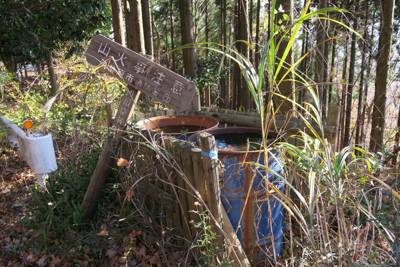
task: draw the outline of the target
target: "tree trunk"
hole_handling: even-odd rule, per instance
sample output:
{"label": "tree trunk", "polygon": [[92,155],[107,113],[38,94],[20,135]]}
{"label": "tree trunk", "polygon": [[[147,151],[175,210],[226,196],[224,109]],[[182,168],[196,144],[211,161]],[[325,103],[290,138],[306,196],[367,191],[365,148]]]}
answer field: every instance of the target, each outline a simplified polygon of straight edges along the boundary
{"label": "tree trunk", "polygon": [[400,104],[399,107],[398,117],[397,126],[397,131],[395,137],[394,152],[395,152],[392,158],[392,166],[396,166],[397,162],[398,152],[399,154],[400,148]]}
{"label": "tree trunk", "polygon": [[[206,43],[208,42],[209,32],[208,15],[209,17],[208,8],[208,1],[206,1],[205,4],[205,41]],[[207,107],[211,107],[211,93],[210,86],[206,86],[205,89],[205,106]],[[205,51],[206,57],[208,54],[208,50],[207,48]],[[206,46],[208,49],[208,44],[206,44]]]}
{"label": "tree trunk", "polygon": [[390,65],[390,53],[392,41],[394,9],[395,0],[381,0],[382,11],[381,20],[381,32],[379,40],[379,45],[377,65],[377,72],[375,84],[375,92],[372,116],[372,122],[370,146],[370,152],[377,152],[382,150],[384,129],[385,129],[386,97],[386,90],[388,83],[388,77]]}
{"label": "tree trunk", "polygon": [[15,57],[13,56],[8,57],[10,58],[6,58],[3,56],[1,56],[1,59],[5,66],[8,72],[11,73],[15,74],[17,71],[17,62]]}
{"label": "tree trunk", "polygon": [[345,48],[344,63],[343,68],[342,79],[344,82],[342,83],[342,87],[341,106],[340,127],[340,139],[338,143],[340,143],[340,149],[338,150],[342,150],[344,146],[343,139],[344,141],[344,121],[345,115],[344,117],[345,111],[345,100],[347,88],[347,82],[346,80],[347,76],[347,72],[348,52],[348,37],[346,34],[345,41]]}
{"label": "tree trunk", "polygon": [[[171,39],[171,50],[174,50],[174,27],[173,10],[173,0],[170,0],[170,21]],[[175,60],[175,52],[173,52],[171,53],[172,61],[172,66],[171,70],[174,72],[176,71]]]}
{"label": "tree trunk", "polygon": [[[181,25],[181,31],[182,45],[193,43],[193,33],[192,0],[179,0],[179,4]],[[183,63],[185,71],[185,74],[191,77],[196,77],[196,73],[195,69],[196,63],[195,52],[194,48],[184,48],[183,51]],[[193,101],[193,109],[200,109],[198,95]]]}
{"label": "tree trunk", "polygon": [[128,48],[136,52],[145,54],[144,36],[143,27],[142,9],[140,0],[126,0],[125,10],[126,18],[127,36],[127,40]]}
{"label": "tree trunk", "polygon": [[144,33],[145,45],[146,54],[151,56],[152,58],[153,56],[153,47],[152,26],[152,19],[149,0],[141,0],[142,8],[143,28]]}
{"label": "tree trunk", "polygon": [[[326,26],[326,19],[322,19],[316,21],[318,25],[317,36],[317,43],[315,59],[315,78],[314,78],[316,85],[317,92],[321,108],[321,110],[323,115],[326,105],[326,99],[323,98],[324,94],[324,87],[321,83],[323,82],[323,74],[324,70],[323,68],[325,59],[324,57],[325,43],[326,34],[325,36]],[[321,9],[327,7],[327,0],[319,0],[319,8]]]}
{"label": "tree trunk", "polygon": [[[235,62],[231,61],[233,62],[233,67],[232,88],[232,102],[231,109],[236,110],[240,105],[240,100],[239,102],[240,94],[239,96],[240,80],[241,77],[239,65]],[[234,41],[240,40],[240,26],[239,28],[240,23],[239,2],[241,0],[235,0],[234,3],[235,4],[234,9]],[[238,51],[240,51],[239,45],[236,41],[235,45],[235,46]]]}
{"label": "tree trunk", "polygon": [[[226,37],[226,19],[227,21],[226,14],[226,0],[221,0],[221,44],[225,46],[227,42]],[[220,81],[220,86],[221,90],[220,91],[220,95],[222,100],[220,103],[219,107],[227,109],[229,104],[229,99],[227,99],[227,78],[222,78]],[[226,66],[227,62],[226,58],[224,61],[224,66]]]}
{"label": "tree trunk", "polygon": [[256,27],[255,52],[255,67],[258,72],[259,66],[259,61],[260,57],[259,52],[259,44],[260,20],[260,13],[261,1],[259,0],[257,0],[257,4],[256,19]]}
{"label": "tree trunk", "polygon": [[50,90],[50,94],[51,96],[55,96],[57,94],[58,90],[57,78],[55,73],[53,64],[53,60],[50,54],[48,54],[47,57],[48,72],[49,72],[51,88]]}
{"label": "tree trunk", "polygon": [[42,71],[41,64],[39,63],[36,64],[38,75],[39,76],[43,75],[42,74]]}
{"label": "tree trunk", "polygon": [[[322,98],[323,102],[321,106],[322,110],[322,118],[326,120],[327,114],[326,116],[327,108],[327,88],[328,88],[327,84],[325,84],[328,80],[328,71],[329,51],[329,46],[330,42],[326,41],[325,40],[324,47],[324,53],[323,72],[323,82],[322,89],[323,87],[322,94]],[[328,31],[329,27],[329,22],[330,21],[326,22],[326,40],[329,39]]]}
{"label": "tree trunk", "polygon": [[[309,22],[305,20],[302,34],[304,35],[304,39],[302,41],[302,52],[301,56],[303,57],[308,51],[309,41],[308,26]],[[307,64],[308,56],[307,56],[305,57],[304,57],[300,64],[301,76],[302,74],[303,79],[307,79]],[[304,107],[305,107],[306,98],[307,92],[307,90],[308,89],[304,88],[299,91],[298,96],[298,103]],[[308,0],[304,0],[303,6],[305,7]],[[300,111],[303,115],[305,111],[301,109]]]}
{"label": "tree trunk", "polygon": [[[231,107],[231,62],[233,62],[229,59],[226,59],[226,64],[228,64],[229,68],[227,73],[226,82],[226,104],[225,108],[228,109]],[[225,28],[226,30],[224,34],[225,38],[225,47],[230,42],[232,33],[230,25],[231,25],[232,21],[232,16],[229,16],[229,24],[225,23]],[[227,18],[226,6],[224,12],[226,20]],[[227,37],[226,34],[227,30],[229,33],[229,35]],[[226,0],[224,0],[224,1],[226,5]]]}
{"label": "tree trunk", "polygon": [[[250,4],[249,11],[250,9],[249,21],[249,28],[248,26],[249,32],[249,41],[252,46],[254,46],[253,33],[253,28],[252,30],[253,22],[253,11],[254,7],[253,6],[253,0],[250,0]],[[254,54],[252,49],[250,49],[250,62],[251,60],[253,67],[254,65]]]}
{"label": "tree trunk", "polygon": [[140,0],[131,0],[132,4],[132,8],[134,31],[134,35],[135,37],[134,42],[135,50],[136,52],[145,54],[144,36],[143,23],[142,11],[141,2]]}
{"label": "tree trunk", "polygon": [[113,19],[113,23],[114,37],[116,42],[124,46],[125,46],[125,35],[123,29],[123,20],[122,13],[121,0],[111,0],[112,13]]}
{"label": "tree trunk", "polygon": [[[362,147],[365,151],[366,149],[366,144],[364,136],[366,130],[364,126],[365,126],[366,113],[367,109],[368,101],[367,103],[369,84],[369,80],[372,66],[371,61],[373,57],[373,49],[369,46],[369,51],[368,62],[366,65],[367,70],[365,80],[364,99],[365,103],[362,110],[360,128],[361,128],[360,139],[361,141],[362,139],[362,144],[361,149]],[[370,36],[369,40],[374,40],[374,35],[375,29],[374,24],[375,26],[375,18],[376,10],[372,16],[371,38]]]}
{"label": "tree trunk", "polygon": [[334,76],[337,76],[333,74],[335,70],[335,65],[336,51],[336,47],[337,39],[335,39],[332,41],[331,58],[331,64],[329,74],[329,78],[328,97],[328,105],[332,105],[332,100],[333,84],[332,86]]}
{"label": "tree trunk", "polygon": [[[360,71],[361,73],[359,91],[358,105],[357,114],[356,128],[355,141],[355,146],[361,148],[360,139],[360,128],[362,116],[361,111],[363,110],[364,104],[364,97],[363,99],[364,93],[363,91],[364,87],[364,76],[365,68],[366,54],[366,50],[367,46],[365,42],[366,42],[368,36],[368,32],[369,10],[369,0],[366,4],[366,9],[367,7],[364,26],[364,30],[362,46],[362,58],[361,69]],[[361,155],[362,154],[358,151],[354,151],[357,155]]]}
{"label": "tree trunk", "polygon": [[[350,61],[349,79],[348,84],[349,84],[347,92],[346,114],[345,121],[344,145],[345,147],[350,145],[350,125],[352,104],[353,90],[354,86],[355,66],[356,43],[356,34],[354,31],[352,34],[351,48]],[[358,19],[356,18],[354,19],[353,28],[355,30],[357,30],[358,26]],[[359,4],[357,1],[356,8],[356,14],[359,10]]]}
{"label": "tree trunk", "polygon": [[[293,73],[289,73],[287,76],[283,77],[289,67],[293,65],[294,61],[292,50],[291,48],[288,54],[282,67],[277,76],[277,83],[280,83],[279,87],[279,91],[282,96],[289,98],[289,100],[286,100],[281,97],[276,97],[277,103],[277,109],[279,106],[279,113],[285,115],[294,108],[294,93],[293,95],[294,90]],[[283,17],[284,12],[280,12],[275,16],[276,26],[280,20],[290,26],[293,21],[293,11],[294,7],[293,0],[276,0],[276,8],[282,6],[284,11],[290,17],[286,22]],[[282,41],[279,46],[277,53],[277,63],[281,60],[287,47],[288,43],[287,41]],[[284,36],[279,36],[277,39],[279,43],[279,40]]]}
{"label": "tree trunk", "polygon": [[[166,19],[165,30],[165,53],[167,53],[169,51],[168,42],[168,24]],[[165,56],[166,63],[166,67],[169,68],[170,68],[170,65],[169,54],[166,54]]]}
{"label": "tree trunk", "polygon": [[[241,40],[248,42],[249,42],[249,28],[248,11],[248,7],[249,5],[248,0],[241,0],[239,1],[240,13],[240,30]],[[243,106],[246,111],[248,111],[250,107],[250,92],[246,81],[244,77],[242,77],[241,96],[241,105]],[[243,42],[242,41],[240,46],[241,46],[240,50],[243,57],[249,59],[249,48],[247,44]]]}
{"label": "tree trunk", "polygon": [[134,42],[134,37],[135,39],[134,32],[134,27],[132,21],[133,21],[132,14],[132,10],[131,12],[132,7],[131,2],[130,0],[123,0],[124,6],[125,19],[126,31],[126,40],[127,48],[129,48],[131,50],[135,51]]}

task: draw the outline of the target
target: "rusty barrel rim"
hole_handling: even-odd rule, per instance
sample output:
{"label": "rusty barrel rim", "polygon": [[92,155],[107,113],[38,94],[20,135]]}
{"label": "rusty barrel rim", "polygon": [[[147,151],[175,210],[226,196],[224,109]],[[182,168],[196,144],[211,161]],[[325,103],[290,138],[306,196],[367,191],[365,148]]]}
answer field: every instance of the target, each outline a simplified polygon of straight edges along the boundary
{"label": "rusty barrel rim", "polygon": [[[176,126],[188,125],[193,126],[198,126],[199,128],[204,127],[205,129],[197,131],[193,131],[185,133],[187,135],[191,135],[195,133],[198,133],[206,131],[217,128],[219,124],[218,120],[208,117],[201,116],[195,115],[169,115],[165,116],[161,116],[149,118],[150,119],[141,120],[136,124],[142,127],[147,128],[152,131],[165,127]],[[165,133],[165,135],[169,135],[173,136],[178,135],[182,135],[181,131],[176,133]]]}

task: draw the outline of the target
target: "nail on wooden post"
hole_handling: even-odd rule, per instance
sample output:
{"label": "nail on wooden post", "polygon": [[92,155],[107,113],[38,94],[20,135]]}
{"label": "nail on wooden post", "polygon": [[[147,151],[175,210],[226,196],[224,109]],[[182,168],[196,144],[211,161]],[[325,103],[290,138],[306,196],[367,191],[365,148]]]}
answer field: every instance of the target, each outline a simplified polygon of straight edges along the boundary
{"label": "nail on wooden post", "polygon": [[200,136],[201,146],[203,157],[203,166],[207,175],[207,182],[208,206],[210,210],[216,221],[215,223],[213,220],[214,227],[213,231],[220,234],[220,236],[217,240],[217,244],[220,249],[223,249],[223,234],[216,225],[219,225],[222,229],[222,215],[220,203],[220,197],[219,178],[217,164],[218,164],[217,153],[217,149],[215,145],[215,141],[214,136],[208,133],[201,133]]}

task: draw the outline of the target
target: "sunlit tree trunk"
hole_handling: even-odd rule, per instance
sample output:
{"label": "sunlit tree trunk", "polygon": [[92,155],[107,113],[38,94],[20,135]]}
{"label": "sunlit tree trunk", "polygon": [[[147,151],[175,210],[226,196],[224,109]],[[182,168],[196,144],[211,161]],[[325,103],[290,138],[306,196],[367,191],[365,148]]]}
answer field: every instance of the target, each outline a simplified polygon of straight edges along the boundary
{"label": "sunlit tree trunk", "polygon": [[392,165],[396,167],[398,154],[400,150],[400,104],[399,107],[398,116],[397,127],[397,131],[395,137],[394,152],[396,153],[393,153],[394,155],[392,159]]}
{"label": "sunlit tree trunk", "polygon": [[331,62],[329,74],[329,78],[328,95],[328,105],[332,105],[333,100],[332,102],[333,87],[332,82],[333,84],[333,80],[336,75],[333,75],[335,71],[335,67],[336,49],[337,39],[333,39],[332,43],[331,56]]}
{"label": "sunlit tree trunk", "polygon": [[[307,29],[308,29],[309,22],[305,20],[302,34],[303,34],[304,38],[302,41],[302,49],[301,56],[304,57],[300,64],[300,69],[303,79],[307,79],[307,64],[309,57],[310,56],[305,56],[308,50],[309,44],[309,34]],[[307,92],[306,88],[301,88],[303,89],[299,90],[298,97],[298,103],[304,107],[306,100],[306,92]],[[308,0],[304,0],[303,6],[305,7]],[[301,113],[304,113],[303,109],[302,111],[301,109]]]}
{"label": "sunlit tree trunk", "polygon": [[259,44],[260,26],[260,15],[261,1],[259,0],[257,0],[257,4],[256,19],[256,28],[255,47],[255,65],[257,72],[259,68],[259,57],[260,59],[259,50]]}
{"label": "sunlit tree trunk", "polygon": [[[344,143],[344,147],[349,146],[351,140],[350,139],[350,126],[352,106],[353,90],[354,86],[355,66],[356,43],[356,33],[354,32],[353,31],[352,36],[351,47],[350,62],[348,86],[347,95],[345,124]],[[356,18],[354,19],[353,28],[355,30],[357,30],[358,26],[358,19]],[[356,6],[356,14],[359,10],[359,4],[357,1]]]}
{"label": "sunlit tree trunk", "polygon": [[[208,42],[209,32],[209,22],[208,24],[209,14],[208,9],[209,5],[207,0],[205,3],[205,40],[206,44]],[[211,93],[210,86],[206,86],[205,89],[205,105],[206,107],[210,107],[211,105]],[[206,49],[205,51],[206,57],[208,54],[208,49]],[[208,44],[205,46],[208,47]]]}
{"label": "sunlit tree trunk", "polygon": [[[360,71],[361,73],[359,91],[358,103],[357,116],[356,127],[355,142],[355,146],[360,147],[361,149],[360,140],[360,134],[361,128],[360,130],[362,116],[362,112],[364,105],[364,101],[366,101],[366,99],[364,99],[364,91],[363,93],[364,86],[365,70],[366,52],[367,44],[365,42],[362,42],[362,52],[361,69]],[[363,40],[366,40],[367,40],[368,34],[369,11],[369,2],[368,0],[365,6],[366,6],[366,15],[365,19],[364,26]],[[360,151],[355,151],[356,154],[361,155]]]}
{"label": "sunlit tree trunk", "polygon": [[379,46],[377,64],[377,73],[375,83],[375,91],[372,118],[372,122],[370,146],[370,151],[377,152],[382,150],[384,129],[385,129],[386,99],[386,90],[388,83],[388,77],[390,65],[390,53],[392,41],[394,8],[395,0],[381,0],[382,13],[381,18],[381,31],[379,41]]}
{"label": "sunlit tree trunk", "polygon": [[[180,15],[181,25],[181,31],[182,45],[193,43],[193,33],[192,0],[179,0]],[[192,77],[196,77],[196,73],[195,69],[196,63],[195,52],[194,48],[184,48],[183,51],[183,63],[186,74]],[[195,98],[193,102],[193,109],[200,109],[199,104],[198,98]]]}
{"label": "sunlit tree trunk", "polygon": [[[366,65],[366,70],[367,68],[365,79],[364,99],[365,103],[362,110],[361,116],[361,120],[360,126],[361,130],[360,135],[361,148],[365,149],[366,144],[364,136],[365,136],[366,127],[365,122],[367,110],[367,101],[369,86],[369,80],[372,67],[371,60],[372,62],[373,54],[373,50],[371,46],[371,44],[369,44],[369,51],[368,62]],[[372,16],[372,23],[371,35],[369,39],[370,40],[374,40],[374,35],[375,29],[374,25],[376,12],[374,12]]]}
{"label": "sunlit tree trunk", "polygon": [[[226,46],[226,36],[227,38],[226,31],[226,19],[227,21],[226,12],[226,0],[221,0],[220,10],[221,14],[221,44],[225,46]],[[228,90],[229,92],[229,88],[227,91],[227,79],[223,77],[220,81],[220,97],[222,98],[222,102],[221,100],[220,103],[219,107],[227,109],[229,106],[229,99],[227,93]],[[224,60],[224,64],[226,67],[227,61],[228,60]]]}
{"label": "sunlit tree trunk", "polygon": [[125,19],[126,31],[126,44],[127,48],[132,49],[130,50],[135,50],[134,45],[134,30],[133,26],[132,19],[131,5],[129,0],[123,0],[124,6]]}
{"label": "sunlit tree trunk", "polygon": [[[171,40],[171,50],[174,50],[174,26],[173,9],[173,0],[170,0],[170,22]],[[172,61],[172,66],[171,70],[175,72],[176,71],[175,60],[175,52],[173,52],[171,53]]]}
{"label": "sunlit tree trunk", "polygon": [[150,8],[150,0],[141,0],[142,8],[143,27],[145,44],[145,48],[146,54],[151,56],[152,58],[153,56],[153,47],[152,26],[152,18]]}
{"label": "sunlit tree trunk", "polygon": [[121,0],[111,0],[112,13],[113,19],[113,23],[114,37],[116,42],[124,46],[125,46],[125,34],[123,28],[123,20],[122,13]]}
{"label": "sunlit tree trunk", "polygon": [[[323,115],[325,114],[326,104],[326,99],[323,98],[324,94],[323,90],[326,87],[322,86],[324,74],[324,67],[323,69],[325,58],[324,59],[325,51],[325,45],[326,33],[325,35],[326,27],[326,19],[316,20],[317,26],[317,43],[315,59],[315,77],[314,79],[316,84],[318,96]],[[327,7],[327,0],[319,0],[319,8],[321,9]]]}
{"label": "sunlit tree trunk", "polygon": [[[286,100],[281,97],[276,97],[277,107],[279,107],[279,113],[285,115],[294,108],[294,93],[293,95],[294,89],[293,75],[294,74],[290,73],[283,78],[284,75],[290,67],[293,65],[294,61],[292,50],[290,48],[289,52],[281,69],[277,76],[277,82],[280,83],[279,87],[279,91],[281,95],[288,98],[290,100]],[[287,25],[291,25],[293,18],[293,11],[294,7],[293,0],[276,0],[276,8],[282,6],[284,13],[279,12],[276,16],[276,25],[280,20]],[[286,49],[288,42],[286,41],[282,41],[277,52],[277,63],[282,58]],[[285,12],[290,18],[286,21],[283,16]],[[283,37],[279,35],[278,40]]]}
{"label": "sunlit tree trunk", "polygon": [[50,90],[50,94],[51,96],[55,96],[56,95],[58,91],[58,87],[56,74],[54,69],[53,60],[50,54],[48,54],[46,59],[47,59],[48,70],[50,78],[50,83],[51,87]]}
{"label": "sunlit tree trunk", "polygon": [[345,111],[346,96],[347,86],[347,80],[346,82],[347,76],[347,72],[348,52],[348,37],[346,34],[345,41],[345,46],[343,70],[342,77],[343,83],[341,84],[342,86],[342,94],[340,99],[341,105],[340,127],[340,137],[339,142],[340,146],[340,150],[343,149],[344,145],[343,141],[344,139],[344,121],[345,115],[344,117]]}
{"label": "sunlit tree trunk", "polygon": [[[240,87],[240,80],[241,76],[240,71],[238,64],[237,64],[233,62],[232,93],[232,102],[231,109],[236,110],[240,105],[238,100],[240,97],[239,91]],[[240,40],[240,23],[239,21],[240,17],[239,8],[239,4],[240,0],[235,0],[234,13],[234,41]],[[238,51],[240,51],[239,45],[236,41],[235,45],[235,46]]]}
{"label": "sunlit tree trunk", "polygon": [[[249,42],[249,30],[248,7],[248,0],[240,0],[239,2],[240,16],[240,39],[244,41]],[[250,95],[249,88],[248,88],[246,80],[242,76],[241,95],[241,106],[243,106],[246,111],[248,111],[250,107]],[[249,57],[249,48],[247,44],[241,41],[240,46],[240,51],[243,57],[248,59]]]}

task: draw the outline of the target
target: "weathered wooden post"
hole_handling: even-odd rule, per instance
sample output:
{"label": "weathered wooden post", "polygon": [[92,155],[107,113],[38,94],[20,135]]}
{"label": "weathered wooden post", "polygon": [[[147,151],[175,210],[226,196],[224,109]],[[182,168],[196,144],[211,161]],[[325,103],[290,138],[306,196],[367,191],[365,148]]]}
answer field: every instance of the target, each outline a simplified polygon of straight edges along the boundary
{"label": "weathered wooden post", "polygon": [[188,109],[194,97],[197,92],[194,83],[138,54],[123,46],[101,35],[94,36],[86,52],[86,58],[89,63],[96,65],[104,65],[104,69],[109,73],[128,84],[128,90],[126,90],[113,123],[116,131],[116,136],[107,140],[97,164],[82,204],[86,211],[84,218],[88,219],[92,217],[97,205],[101,192],[101,188],[106,181],[111,166],[113,162],[113,152],[117,147],[121,131],[124,127],[141,92],[146,94],[166,105],[174,109],[178,112],[182,112]]}
{"label": "weathered wooden post", "polygon": [[[101,188],[105,183],[109,173],[112,164],[114,160],[113,156],[115,151],[118,147],[119,137],[121,136],[121,132],[117,132],[114,139],[110,134],[104,145],[103,149],[98,161],[94,172],[82,203],[82,207],[86,209],[84,219],[88,219],[92,217],[97,206],[97,203],[101,193]],[[131,114],[135,103],[137,102],[140,92],[132,89],[128,87],[122,99],[124,105],[119,108],[114,121],[115,130],[122,130],[124,127],[129,115]]]}
{"label": "weathered wooden post", "polygon": [[113,102],[107,102],[106,105],[107,124],[108,127],[111,127],[113,124],[113,120],[115,113],[115,106]]}
{"label": "weathered wooden post", "polygon": [[207,196],[208,206],[210,209],[211,213],[215,220],[216,221],[212,220],[214,226],[212,230],[216,233],[219,233],[219,237],[217,239],[217,244],[220,249],[224,250],[223,244],[222,221],[222,214],[220,202],[220,197],[219,176],[217,166],[218,168],[218,154],[217,149],[215,145],[215,141],[214,136],[208,133],[201,133],[200,136],[203,164],[205,170],[207,182]]}
{"label": "weathered wooden post", "polygon": [[[178,192],[179,200],[181,211],[181,224],[184,234],[187,239],[191,240],[191,236],[189,222],[188,194],[183,190],[186,188],[186,183],[183,178],[179,173],[176,178],[177,180]],[[171,144],[172,146],[172,150],[173,156],[176,162],[182,170],[182,164],[180,155],[181,149],[180,145],[178,140],[172,140]]]}
{"label": "weathered wooden post", "polygon": [[[190,145],[186,144],[181,144],[181,158],[182,168],[183,172],[188,180],[193,186],[195,188],[197,188],[196,181],[194,178],[194,168],[193,164],[191,151],[192,147]],[[196,200],[195,196],[194,195],[195,193],[189,185],[185,181],[185,186],[187,197],[188,207],[189,211],[193,211],[196,210],[195,204]],[[189,219],[195,223],[199,221],[199,216],[193,212],[189,212]],[[196,235],[196,230],[193,226],[191,229],[192,236]]]}

